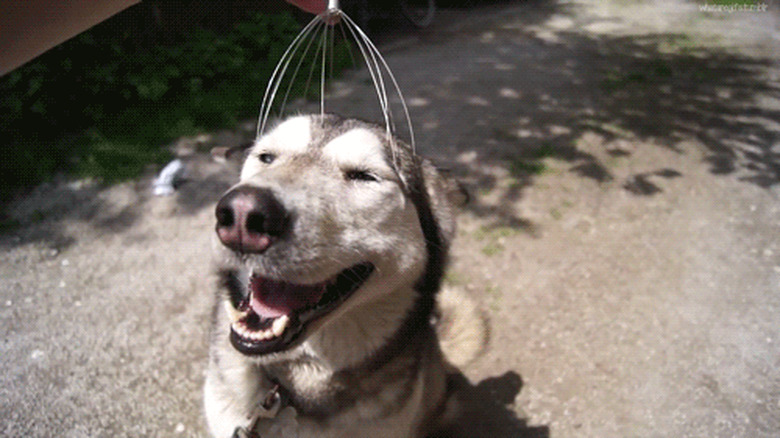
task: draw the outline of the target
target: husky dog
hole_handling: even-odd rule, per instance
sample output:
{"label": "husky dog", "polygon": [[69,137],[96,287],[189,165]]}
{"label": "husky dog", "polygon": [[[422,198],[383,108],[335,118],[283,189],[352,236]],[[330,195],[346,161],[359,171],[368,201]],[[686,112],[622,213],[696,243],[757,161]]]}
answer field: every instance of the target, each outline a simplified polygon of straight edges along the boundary
{"label": "husky dog", "polygon": [[204,389],[207,421],[213,437],[422,437],[436,432],[437,424],[447,407],[447,373],[450,368],[442,354],[432,318],[449,247],[456,227],[450,198],[454,187],[428,162],[415,155],[409,146],[389,137],[383,128],[364,122],[331,115],[297,116],[282,122],[252,145],[241,170],[240,180],[216,205],[219,292],[214,312],[209,365]]}

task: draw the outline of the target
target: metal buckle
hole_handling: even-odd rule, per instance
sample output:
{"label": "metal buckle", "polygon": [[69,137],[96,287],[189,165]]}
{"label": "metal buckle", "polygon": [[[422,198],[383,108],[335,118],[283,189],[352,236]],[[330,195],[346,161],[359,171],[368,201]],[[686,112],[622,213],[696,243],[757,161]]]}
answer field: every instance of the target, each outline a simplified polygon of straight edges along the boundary
{"label": "metal buckle", "polygon": [[282,397],[279,390],[280,386],[276,383],[271,390],[266,395],[265,399],[255,407],[249,416],[250,422],[247,427],[237,427],[233,433],[232,438],[263,438],[254,431],[258,422],[262,419],[270,419],[276,417],[282,406]]}

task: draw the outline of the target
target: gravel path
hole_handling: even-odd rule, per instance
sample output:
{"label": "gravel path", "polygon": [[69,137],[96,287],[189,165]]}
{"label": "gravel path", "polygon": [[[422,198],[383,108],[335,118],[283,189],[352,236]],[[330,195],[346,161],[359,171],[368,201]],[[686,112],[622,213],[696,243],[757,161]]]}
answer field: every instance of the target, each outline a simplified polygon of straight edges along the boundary
{"label": "gravel path", "polygon": [[[588,437],[774,437],[780,429],[780,132],[779,6],[771,2],[767,13],[702,13],[695,2],[631,2],[524,1],[442,11],[433,29],[385,39],[384,50],[411,105],[421,151],[454,171],[470,188],[474,201],[463,210],[448,282],[476,296],[490,317],[491,341],[487,353],[466,370],[474,399],[482,402],[470,425],[469,436]],[[210,161],[204,152],[213,144],[230,145],[248,137],[247,129],[181,140],[177,146],[186,159],[190,179],[172,198],[151,197],[148,178],[106,189],[81,181],[44,185],[10,210],[24,226],[0,237],[0,435],[45,437],[205,436],[200,393],[206,356],[206,334],[211,296],[208,272],[214,202],[235,176],[231,170]],[[374,104],[362,77],[342,81],[343,97],[332,101],[335,108],[359,113]]]}

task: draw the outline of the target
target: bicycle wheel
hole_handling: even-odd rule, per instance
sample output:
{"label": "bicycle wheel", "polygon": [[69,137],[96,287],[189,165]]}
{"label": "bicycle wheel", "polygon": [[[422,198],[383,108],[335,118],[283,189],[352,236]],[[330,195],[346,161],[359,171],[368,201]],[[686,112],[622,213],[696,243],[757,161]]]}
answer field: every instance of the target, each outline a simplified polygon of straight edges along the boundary
{"label": "bicycle wheel", "polygon": [[400,0],[399,4],[402,14],[414,25],[421,28],[426,27],[432,23],[435,13],[436,8],[435,4],[435,0]]}

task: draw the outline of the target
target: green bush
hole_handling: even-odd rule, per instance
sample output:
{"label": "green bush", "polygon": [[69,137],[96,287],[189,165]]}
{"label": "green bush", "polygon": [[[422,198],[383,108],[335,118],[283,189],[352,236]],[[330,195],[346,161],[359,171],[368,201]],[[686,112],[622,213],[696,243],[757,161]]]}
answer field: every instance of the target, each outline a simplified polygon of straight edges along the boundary
{"label": "green bush", "polygon": [[136,176],[147,164],[163,162],[170,157],[164,146],[176,137],[234,124],[240,119],[256,115],[268,80],[276,63],[301,27],[289,14],[275,15],[256,14],[225,32],[197,29],[186,34],[172,44],[160,45],[139,42],[139,38],[106,22],[53,49],[30,63],[0,78],[1,111],[0,132],[5,140],[8,159],[0,162],[0,200],[7,199],[15,190],[35,185],[61,169],[110,181]]}

